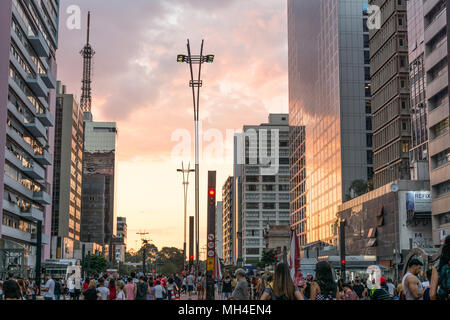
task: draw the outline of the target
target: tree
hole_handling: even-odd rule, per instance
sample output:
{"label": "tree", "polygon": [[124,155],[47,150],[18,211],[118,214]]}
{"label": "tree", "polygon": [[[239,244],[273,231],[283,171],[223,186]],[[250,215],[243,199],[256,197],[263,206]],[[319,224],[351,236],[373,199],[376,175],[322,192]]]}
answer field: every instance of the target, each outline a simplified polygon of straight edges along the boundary
{"label": "tree", "polygon": [[[86,256],[83,267],[86,271],[89,265],[89,272],[92,273],[100,273],[106,271],[107,265],[108,267],[108,262],[106,258],[104,256],[100,255],[91,254]],[[90,260],[89,262],[88,264],[88,260]]]}
{"label": "tree", "polygon": [[358,197],[372,190],[373,190],[373,184],[370,183],[360,179],[358,180],[354,180],[351,184],[349,188],[349,194],[346,195],[346,200],[350,200],[356,197]]}
{"label": "tree", "polygon": [[173,265],[175,269],[175,272],[183,270],[184,264],[183,258],[183,254],[182,250],[179,249],[174,247],[163,247],[159,252],[159,259],[158,263],[162,265],[170,264],[174,264]]}
{"label": "tree", "polygon": [[272,265],[276,263],[277,261],[276,254],[274,249],[267,250],[269,251],[264,250],[260,261],[257,263],[257,267],[262,269],[266,267],[268,265]]}
{"label": "tree", "polygon": [[174,263],[168,263],[161,266],[160,271],[163,274],[170,275],[178,272],[179,271]]}

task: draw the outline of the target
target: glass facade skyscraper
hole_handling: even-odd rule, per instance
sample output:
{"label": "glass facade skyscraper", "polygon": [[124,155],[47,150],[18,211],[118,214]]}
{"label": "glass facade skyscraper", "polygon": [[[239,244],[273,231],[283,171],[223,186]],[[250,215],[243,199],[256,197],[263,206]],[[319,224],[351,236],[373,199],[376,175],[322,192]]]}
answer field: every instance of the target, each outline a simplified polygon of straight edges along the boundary
{"label": "glass facade skyscraper", "polygon": [[370,181],[372,172],[370,100],[370,85],[367,60],[368,36],[365,25],[367,1],[359,0],[288,0],[289,77],[289,98],[291,170],[291,224],[296,227],[302,245],[322,241],[332,245],[337,245],[337,215],[338,205],[354,196],[349,188],[355,180]]}

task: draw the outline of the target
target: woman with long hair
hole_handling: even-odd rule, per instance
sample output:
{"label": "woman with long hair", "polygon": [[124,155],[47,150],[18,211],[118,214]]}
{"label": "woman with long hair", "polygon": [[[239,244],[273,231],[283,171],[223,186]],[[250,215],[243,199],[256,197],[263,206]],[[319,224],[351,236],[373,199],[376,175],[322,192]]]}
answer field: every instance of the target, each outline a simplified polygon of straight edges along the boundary
{"label": "woman with long hair", "polygon": [[31,292],[29,292],[29,290],[24,280],[22,279],[18,279],[17,283],[19,287],[20,290],[21,300],[28,300],[28,298],[31,294]]}
{"label": "woman with long hair", "polygon": [[[445,241],[442,247],[439,262],[437,268],[433,264],[432,270],[432,274],[430,284],[430,300],[450,300],[450,289],[448,286],[449,281],[448,276],[450,272],[450,234],[445,239]],[[447,282],[444,284],[443,282]]]}
{"label": "woman with long hair", "polygon": [[97,284],[96,280],[92,279],[93,280],[90,280],[88,289],[83,292],[82,294],[83,300],[101,300],[101,295],[98,291],[97,293]]}
{"label": "woman with long hair", "polygon": [[316,273],[315,278],[316,280],[311,283],[310,294],[310,300],[337,300],[337,286],[334,280],[331,265],[326,261],[321,261],[316,264]]}
{"label": "woman with long hair", "polygon": [[304,296],[300,289],[295,286],[292,280],[287,263],[279,262],[276,267],[273,278],[273,286],[268,285],[265,289],[261,297],[261,300],[304,300]]}
{"label": "woman with long hair", "polygon": [[126,293],[125,295],[124,289],[125,285],[123,281],[119,280],[117,283],[117,292],[115,301],[116,300],[126,300]]}
{"label": "woman with long hair", "polygon": [[113,278],[109,281],[108,288],[110,292],[109,299],[110,300],[116,300],[116,296],[117,296],[116,292],[116,288],[115,279]]}

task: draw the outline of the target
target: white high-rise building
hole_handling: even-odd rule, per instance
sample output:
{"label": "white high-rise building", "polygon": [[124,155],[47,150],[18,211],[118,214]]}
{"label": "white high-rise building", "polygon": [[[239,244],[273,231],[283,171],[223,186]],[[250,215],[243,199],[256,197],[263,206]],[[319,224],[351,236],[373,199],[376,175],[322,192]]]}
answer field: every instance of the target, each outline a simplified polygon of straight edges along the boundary
{"label": "white high-rise building", "polygon": [[244,265],[255,265],[261,257],[265,246],[263,235],[263,229],[270,225],[290,225],[289,182],[289,114],[270,114],[268,123],[257,125],[246,125],[243,129],[244,133],[240,142],[244,156],[241,160],[242,176],[242,200],[241,204],[242,240],[242,257]]}

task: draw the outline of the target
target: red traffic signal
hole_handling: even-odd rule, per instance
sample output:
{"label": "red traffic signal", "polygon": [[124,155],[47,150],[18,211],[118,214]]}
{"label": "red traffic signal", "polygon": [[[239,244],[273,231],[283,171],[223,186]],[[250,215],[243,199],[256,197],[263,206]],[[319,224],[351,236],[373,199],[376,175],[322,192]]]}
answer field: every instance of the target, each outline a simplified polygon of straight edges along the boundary
{"label": "red traffic signal", "polygon": [[153,273],[156,273],[156,270],[153,270]]}
{"label": "red traffic signal", "polygon": [[192,254],[190,257],[190,260],[193,260],[194,258],[194,256]]}
{"label": "red traffic signal", "polygon": [[215,195],[215,189],[209,189],[208,194],[210,197],[216,196]]}
{"label": "red traffic signal", "polygon": [[346,264],[346,260],[344,259],[342,259],[341,262],[342,265],[345,265]]}

